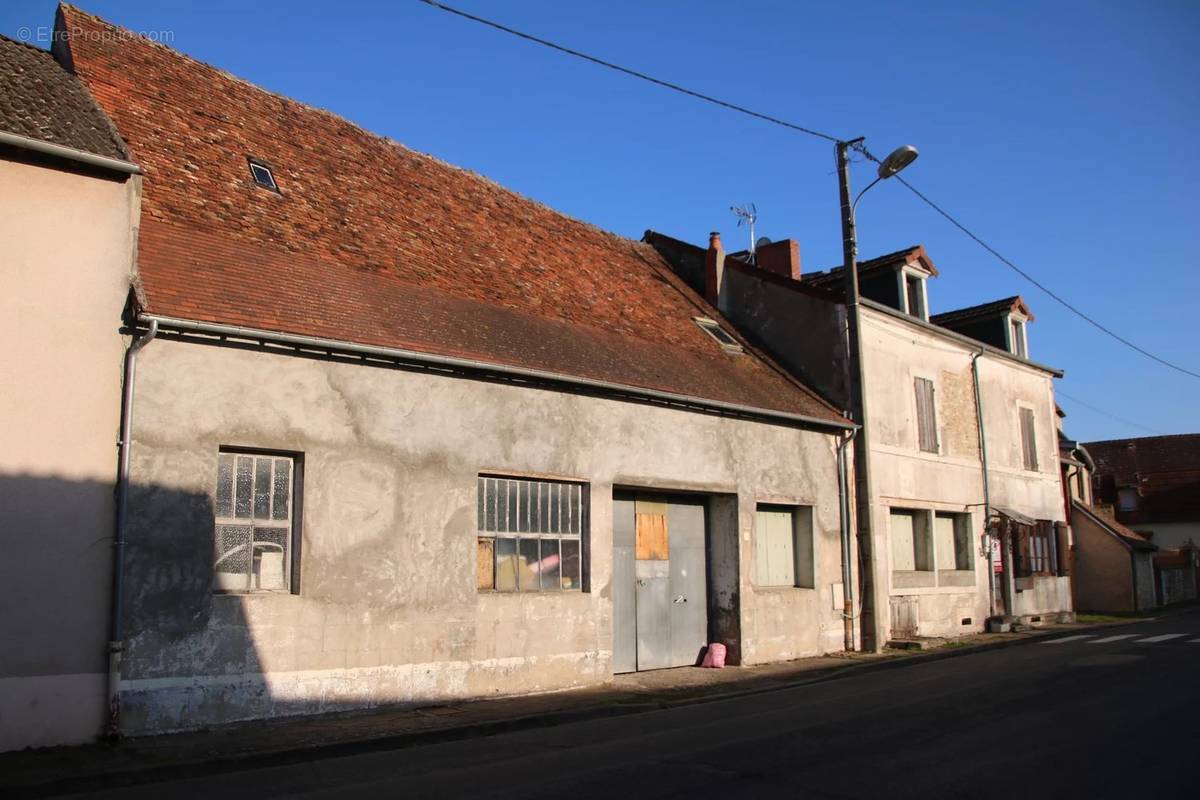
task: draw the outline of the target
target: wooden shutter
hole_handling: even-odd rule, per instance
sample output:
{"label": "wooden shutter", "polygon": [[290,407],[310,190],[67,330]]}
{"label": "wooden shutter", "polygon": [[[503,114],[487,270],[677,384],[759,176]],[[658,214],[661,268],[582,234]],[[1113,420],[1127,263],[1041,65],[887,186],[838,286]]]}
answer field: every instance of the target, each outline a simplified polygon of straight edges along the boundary
{"label": "wooden shutter", "polygon": [[934,387],[932,381],[917,377],[915,381],[915,389],[917,413],[919,448],[925,452],[938,453],[938,446],[936,424],[935,401]]}
{"label": "wooden shutter", "polygon": [[1033,411],[1027,408],[1020,408],[1020,424],[1022,441],[1023,465],[1025,469],[1037,471],[1038,467],[1036,446],[1035,423]]}

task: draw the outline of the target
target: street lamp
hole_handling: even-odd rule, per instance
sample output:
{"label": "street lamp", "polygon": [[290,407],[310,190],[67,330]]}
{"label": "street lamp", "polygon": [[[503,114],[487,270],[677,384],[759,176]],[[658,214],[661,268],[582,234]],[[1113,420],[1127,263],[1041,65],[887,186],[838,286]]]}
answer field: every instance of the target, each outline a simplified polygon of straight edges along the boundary
{"label": "street lamp", "polygon": [[[909,145],[898,148],[880,163],[876,178],[851,202],[848,153],[852,147],[861,146],[862,137],[854,140],[836,142],[836,151],[840,188],[847,322],[847,353],[850,364],[849,377],[849,399],[852,418],[860,427],[856,434],[854,463],[859,547],[864,563],[874,566],[871,517],[872,512],[868,433],[865,421],[864,373],[860,353],[860,323],[859,284],[857,270],[857,246],[854,212],[858,202],[867,191],[880,181],[892,177],[911,164],[919,156],[916,148]],[[864,574],[862,603],[863,645],[873,650],[881,649],[874,617],[878,613],[874,590],[875,578],[874,574]],[[852,634],[847,620],[847,640],[852,642]]]}

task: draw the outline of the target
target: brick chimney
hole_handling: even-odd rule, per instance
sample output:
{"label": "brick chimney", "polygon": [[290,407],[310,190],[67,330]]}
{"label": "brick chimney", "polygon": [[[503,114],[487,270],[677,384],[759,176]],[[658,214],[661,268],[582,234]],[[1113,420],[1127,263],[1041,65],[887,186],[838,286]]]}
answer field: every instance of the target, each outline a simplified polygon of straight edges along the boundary
{"label": "brick chimney", "polygon": [[798,241],[791,239],[783,239],[756,248],[755,259],[757,266],[762,269],[797,280],[801,278],[801,265]]}
{"label": "brick chimney", "polygon": [[724,283],[724,253],[719,232],[711,232],[709,246],[705,256],[705,296],[708,302],[715,307],[720,307],[720,298]]}

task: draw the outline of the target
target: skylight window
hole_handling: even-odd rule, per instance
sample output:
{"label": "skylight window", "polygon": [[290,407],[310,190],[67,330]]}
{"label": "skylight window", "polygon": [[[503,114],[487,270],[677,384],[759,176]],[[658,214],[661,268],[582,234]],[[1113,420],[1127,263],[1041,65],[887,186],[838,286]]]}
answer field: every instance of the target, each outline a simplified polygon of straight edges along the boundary
{"label": "skylight window", "polygon": [[280,192],[270,169],[270,168],[260,162],[250,159],[249,165],[252,176],[256,184],[262,187],[275,192]]}
{"label": "skylight window", "polygon": [[726,331],[715,321],[711,319],[702,317],[693,318],[698,326],[718,342],[727,352],[736,353],[742,353],[743,349],[736,339]]}

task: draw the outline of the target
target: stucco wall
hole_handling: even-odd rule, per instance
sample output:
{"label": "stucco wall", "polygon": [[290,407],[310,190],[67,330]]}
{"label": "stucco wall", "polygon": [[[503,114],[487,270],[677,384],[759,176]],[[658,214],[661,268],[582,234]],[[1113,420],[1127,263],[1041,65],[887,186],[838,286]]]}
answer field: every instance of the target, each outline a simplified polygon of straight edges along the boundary
{"label": "stucco wall", "polygon": [[[1078,608],[1085,611],[1118,612],[1132,611],[1134,595],[1131,583],[1133,579],[1131,555],[1127,548],[1085,515],[1076,510],[1071,517],[1076,549],[1074,571]],[[1151,575],[1150,588],[1153,593],[1153,579]]]}
{"label": "stucco wall", "polygon": [[[603,681],[611,676],[612,486],[682,489],[736,496],[743,661],[751,662],[841,649],[841,619],[831,600],[840,572],[835,437],[823,434],[631,403],[445,376],[166,340],[144,349],[138,369],[129,609],[131,638],[123,698],[127,726],[132,731],[174,729],[251,717],[549,690]],[[475,589],[476,477],[481,472],[586,480],[590,488],[591,592],[536,596],[480,593]],[[212,496],[221,445],[297,451],[304,455],[302,567],[300,595],[220,596],[212,595]],[[753,514],[758,501],[813,504],[818,589],[766,595],[750,587]]]}
{"label": "stucco wall", "polygon": [[1130,523],[1129,527],[1141,532],[1146,532],[1152,534],[1151,541],[1161,549],[1166,550],[1177,548],[1189,544],[1200,546],[1200,521],[1194,522],[1164,522]]}
{"label": "stucco wall", "polygon": [[[982,630],[990,609],[990,566],[982,552],[984,491],[972,366],[972,350],[962,343],[873,308],[863,308],[862,345],[869,422],[871,426],[871,477],[874,491],[873,516],[877,585],[887,587],[888,611],[877,616],[879,625],[923,636],[949,636]],[[993,354],[985,354],[978,363],[988,457],[991,504],[1009,507],[1035,519],[1064,520],[1057,451],[1051,374]],[[946,561],[938,555],[938,576],[905,574],[893,571],[888,512],[893,508],[970,513],[974,562],[974,584],[963,586],[962,575],[942,575]],[[938,446],[937,454],[920,451],[914,379],[929,379],[934,385]],[[1017,609],[1071,610],[1069,582],[1056,578],[1038,581],[1037,589],[1019,593]],[[1023,470],[1017,408],[1023,404],[1033,409],[1037,423],[1038,471]],[[893,635],[893,630],[880,630],[881,637]]]}
{"label": "stucco wall", "polygon": [[0,565],[0,642],[0,749],[86,741],[99,732],[105,716],[105,678],[114,482],[123,342],[119,331],[130,266],[130,184],[0,159],[0,277],[0,334],[5,344],[0,367],[0,531],[4,532],[5,553]]}

